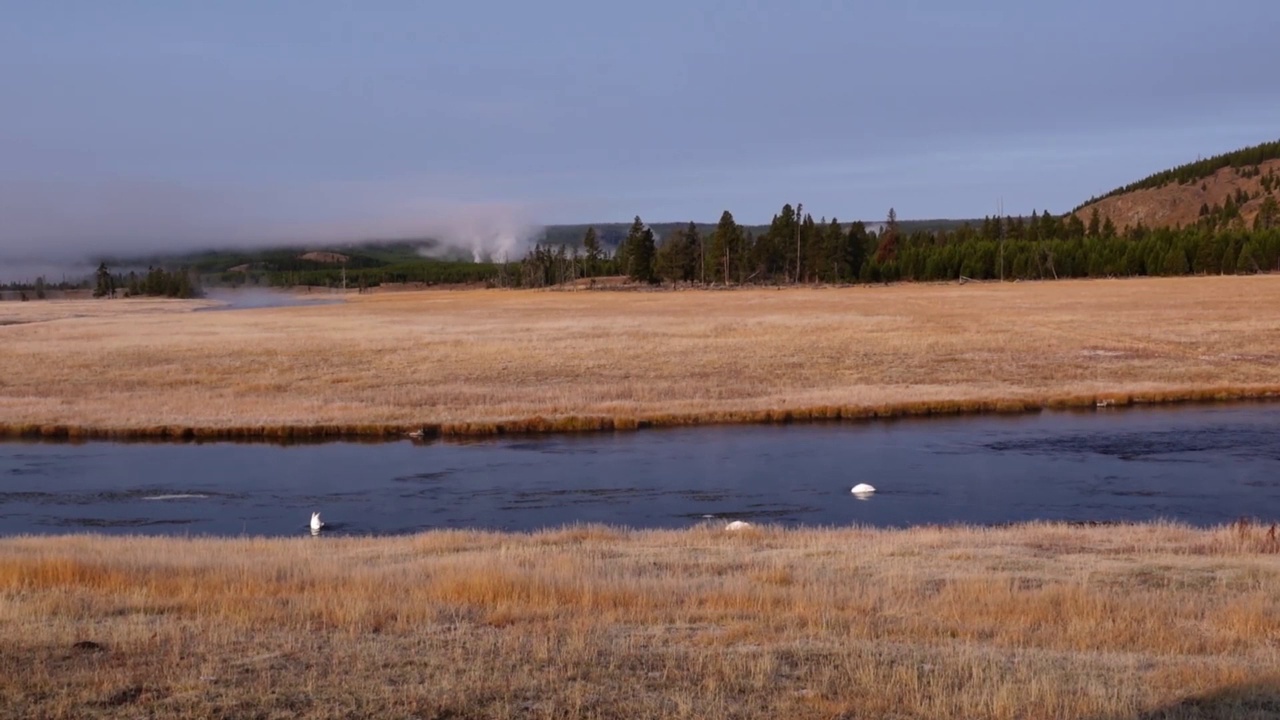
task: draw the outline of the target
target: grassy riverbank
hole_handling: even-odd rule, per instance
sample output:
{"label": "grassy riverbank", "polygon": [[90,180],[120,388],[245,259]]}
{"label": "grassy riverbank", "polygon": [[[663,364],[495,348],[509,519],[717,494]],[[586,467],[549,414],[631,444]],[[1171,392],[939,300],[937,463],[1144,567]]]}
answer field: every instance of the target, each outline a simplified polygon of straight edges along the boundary
{"label": "grassy riverbank", "polygon": [[0,309],[0,428],[7,434],[247,436],[383,435],[426,426],[430,433],[465,435],[509,431],[587,430],[644,426],[1032,409],[1059,406],[1280,395],[1280,319],[1258,309],[1280,305],[1280,276],[767,290],[647,292],[442,291],[355,296],[338,305],[192,313],[195,302],[136,300],[5,303]]}
{"label": "grassy riverbank", "polygon": [[1272,717],[1280,704],[1280,545],[1265,525],[1199,530],[1171,525],[1092,527],[1036,524],[1005,528],[776,530],[627,531],[583,526],[523,535],[444,531],[403,538],[179,539],[78,536],[0,539],[0,717],[659,717],[1137,718]]}

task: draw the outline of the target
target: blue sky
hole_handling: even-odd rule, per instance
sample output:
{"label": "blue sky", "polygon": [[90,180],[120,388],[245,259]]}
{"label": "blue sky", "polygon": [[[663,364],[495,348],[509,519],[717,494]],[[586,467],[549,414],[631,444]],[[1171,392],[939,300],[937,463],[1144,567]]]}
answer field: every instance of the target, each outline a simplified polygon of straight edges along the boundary
{"label": "blue sky", "polygon": [[1273,0],[1032,2],[681,0],[617,3],[583,0],[436,2],[49,1],[3,3],[0,51],[0,250],[124,244],[392,234],[498,219],[503,226],[561,222],[715,219],[728,208],[743,222],[764,222],[785,202],[801,202],[816,215],[879,220],[892,205],[903,218],[982,216],[1002,198],[1006,212],[1066,211],[1088,197],[1171,165],[1280,136],[1280,77],[1275,73],[1280,4]]}

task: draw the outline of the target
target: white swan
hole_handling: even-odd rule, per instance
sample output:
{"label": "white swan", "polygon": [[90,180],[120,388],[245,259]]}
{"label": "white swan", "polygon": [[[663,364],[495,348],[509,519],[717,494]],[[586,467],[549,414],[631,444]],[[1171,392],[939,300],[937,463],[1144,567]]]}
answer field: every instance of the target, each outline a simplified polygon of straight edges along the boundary
{"label": "white swan", "polygon": [[325,523],[321,520],[319,512],[313,512],[311,517],[310,524],[311,533],[314,535],[318,534]]}
{"label": "white swan", "polygon": [[852,487],[851,493],[858,496],[866,496],[876,492],[876,488],[869,484],[864,483],[860,483]]}
{"label": "white swan", "polygon": [[725,530],[734,531],[745,529],[752,527],[751,523],[739,520],[735,520],[727,524]]}

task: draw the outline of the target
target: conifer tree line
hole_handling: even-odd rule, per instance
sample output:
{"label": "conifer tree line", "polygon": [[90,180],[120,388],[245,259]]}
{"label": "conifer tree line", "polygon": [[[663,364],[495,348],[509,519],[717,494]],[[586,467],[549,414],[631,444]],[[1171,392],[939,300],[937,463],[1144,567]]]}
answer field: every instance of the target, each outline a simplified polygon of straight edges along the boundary
{"label": "conifer tree line", "polygon": [[203,295],[197,279],[192,278],[194,274],[184,269],[171,271],[158,267],[149,267],[144,275],[132,270],[126,274],[112,274],[106,264],[102,262],[95,274],[94,297],[137,296],[150,296],[180,298],[193,298]]}
{"label": "conifer tree line", "polygon": [[48,290],[52,289],[61,292],[91,289],[94,298],[108,298],[138,296],[149,296],[179,298],[194,298],[204,295],[197,274],[184,269],[171,271],[158,267],[149,267],[146,273],[131,271],[127,273],[114,273],[104,261],[89,278],[72,281],[65,279],[57,283],[50,283],[42,276],[37,276],[33,282],[12,282],[0,286],[0,290],[18,291],[20,299],[46,299]]}
{"label": "conifer tree line", "polygon": [[660,239],[638,216],[613,254],[601,247],[594,228],[588,228],[580,248],[536,246],[517,267],[504,271],[504,284],[531,287],[551,286],[583,278],[622,274],[635,282],[708,285],[884,282],[972,279],[1035,279],[1269,272],[1280,268],[1280,207],[1270,194],[1252,223],[1246,225],[1234,200],[1225,207],[1206,208],[1197,224],[1187,227],[1150,229],[1140,225],[1119,229],[1094,208],[1087,222],[1072,214],[1061,216],[1033,211],[1030,217],[987,217],[979,224],[966,224],[953,230],[903,232],[892,208],[881,228],[871,233],[861,221],[843,225],[836,219],[815,219],[800,206],[784,205],[765,231],[754,235],[725,211],[713,232],[704,232],[693,223]]}
{"label": "conifer tree line", "polygon": [[[265,284],[275,287],[287,287],[306,286],[335,288],[342,287],[344,282],[347,288],[367,288],[389,283],[421,283],[425,284],[456,283],[462,284],[491,281],[501,274],[495,264],[487,262],[461,262],[430,260],[425,259],[417,262],[355,269],[329,268],[317,270],[293,271],[273,271],[265,273]],[[245,274],[226,272],[215,278],[226,284],[235,285],[244,284]]]}

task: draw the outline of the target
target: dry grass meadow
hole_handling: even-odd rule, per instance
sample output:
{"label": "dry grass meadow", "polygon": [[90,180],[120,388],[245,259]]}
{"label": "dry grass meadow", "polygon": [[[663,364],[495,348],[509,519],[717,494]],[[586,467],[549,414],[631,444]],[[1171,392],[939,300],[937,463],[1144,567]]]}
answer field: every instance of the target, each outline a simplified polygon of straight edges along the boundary
{"label": "dry grass meadow", "polygon": [[1280,316],[1266,309],[1280,306],[1280,276],[1260,276],[988,284],[670,292],[434,291],[362,295],[336,305],[192,313],[198,302],[148,300],[0,303],[0,421],[10,433],[70,434],[115,431],[149,434],[376,434],[420,427],[445,435],[517,430],[607,429],[646,425],[783,420],[1088,405],[1101,398],[1117,403],[1280,394]]}
{"label": "dry grass meadow", "polygon": [[1101,527],[1036,524],[1007,528],[781,530],[764,526],[734,533],[712,526],[682,531],[631,531],[588,525],[523,535],[444,531],[403,538],[195,539],[66,537],[0,539],[0,717],[509,718],[1095,718],[1273,718],[1280,714],[1280,546],[1264,525],[1200,530],[1165,524]]}
{"label": "dry grass meadow", "polygon": [[[813,529],[638,531],[590,526],[523,534],[440,531],[400,538],[203,539],[78,536],[0,538],[0,718],[174,717],[331,718],[924,718],[1255,719],[1280,717],[1280,544],[1271,525],[1196,529],[1167,524],[1097,527],[1033,524],[1007,528]],[[11,434],[260,434],[381,432],[426,426],[443,434],[881,415],[1274,395],[1280,387],[1280,276],[695,292],[426,292],[365,295],[338,305],[192,313],[198,302],[133,300],[0,303],[0,422]]]}

